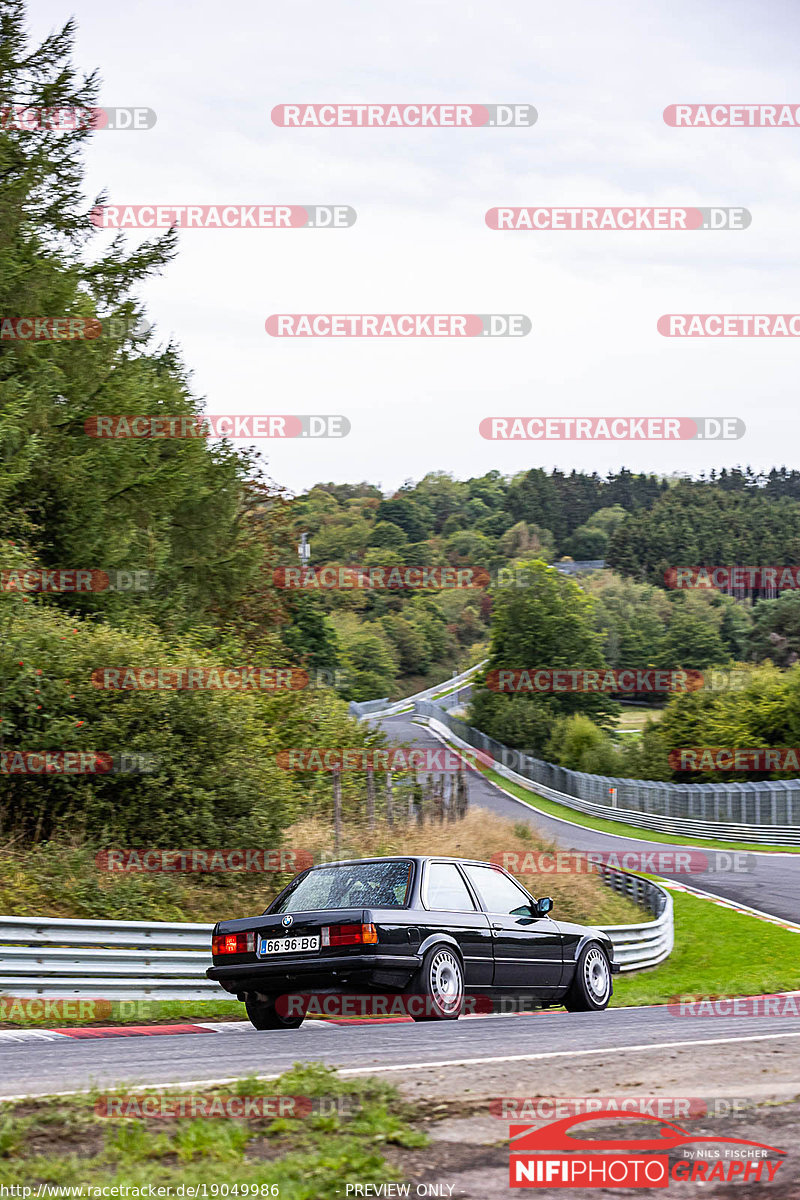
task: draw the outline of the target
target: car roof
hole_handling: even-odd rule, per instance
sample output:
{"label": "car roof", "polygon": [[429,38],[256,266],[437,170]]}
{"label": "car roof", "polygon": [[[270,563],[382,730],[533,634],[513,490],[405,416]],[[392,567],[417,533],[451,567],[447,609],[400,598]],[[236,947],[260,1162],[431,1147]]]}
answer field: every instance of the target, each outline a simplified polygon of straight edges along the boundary
{"label": "car roof", "polygon": [[489,863],[482,860],[476,860],[440,855],[415,855],[398,853],[393,855],[368,857],[364,858],[337,860],[315,864],[311,869],[318,869],[326,867],[370,863],[384,863],[400,861],[411,861],[420,864],[431,861],[486,866],[498,869],[497,864]]}

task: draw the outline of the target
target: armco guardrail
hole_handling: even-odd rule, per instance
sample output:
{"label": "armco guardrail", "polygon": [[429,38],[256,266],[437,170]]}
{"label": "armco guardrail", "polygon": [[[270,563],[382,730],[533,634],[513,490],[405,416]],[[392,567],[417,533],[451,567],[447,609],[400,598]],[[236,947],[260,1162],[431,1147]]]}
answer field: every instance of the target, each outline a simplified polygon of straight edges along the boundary
{"label": "armco guardrail", "polygon": [[351,701],[349,705],[349,712],[359,718],[374,713],[382,713],[392,704],[388,698],[383,698],[375,700],[362,702]]}
{"label": "armco guardrail", "polygon": [[778,845],[800,845],[800,825],[793,823],[800,818],[800,779],[735,783],[682,784],[595,775],[570,770],[515,751],[454,717],[434,701],[415,701],[414,712],[442,725],[441,733],[487,755],[487,764],[502,775],[539,794],[576,811],[642,828],[700,839],[717,839]]}
{"label": "armco guardrail", "polygon": [[[0,917],[0,993],[20,997],[87,997],[112,1000],[199,1000],[232,999],[219,985],[205,978],[204,971],[211,964],[210,943],[213,926],[202,924]],[[672,897],[651,881],[603,866],[604,883],[650,909],[656,919],[638,925],[607,927],[623,972],[653,966],[667,957],[673,946]]]}
{"label": "armco guardrail", "polygon": [[654,882],[613,868],[603,867],[601,871],[604,883],[652,912],[653,920],[634,925],[602,926],[610,936],[615,948],[615,960],[619,962],[623,973],[654,966],[666,959],[674,948],[674,920],[672,896],[667,890]]}
{"label": "armco guardrail", "polygon": [[462,673],[422,691],[398,701],[380,700],[361,702],[351,701],[349,707],[350,714],[360,718],[367,716],[380,716],[385,717],[406,711],[412,711],[415,703],[439,698],[446,700],[451,693],[458,691],[461,685],[469,683],[474,675],[487,663],[483,660]]}
{"label": "armco guardrail", "polygon": [[221,986],[203,976],[206,968],[211,965],[210,943],[213,925],[146,922],[0,917],[0,993],[22,996],[64,997],[81,996],[101,999],[231,999]]}

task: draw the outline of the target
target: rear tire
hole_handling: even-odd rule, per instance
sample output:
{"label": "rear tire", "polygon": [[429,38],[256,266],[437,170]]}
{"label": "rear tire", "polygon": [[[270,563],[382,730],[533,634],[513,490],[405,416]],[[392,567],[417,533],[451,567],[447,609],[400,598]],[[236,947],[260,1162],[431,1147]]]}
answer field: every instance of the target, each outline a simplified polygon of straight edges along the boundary
{"label": "rear tire", "polygon": [[276,1011],[274,998],[265,1001],[249,996],[245,996],[245,1006],[248,1017],[253,1026],[258,1030],[296,1029],[303,1023],[305,1013],[299,1016],[287,1017],[282,1016]]}
{"label": "rear tire", "polygon": [[580,952],[573,981],[563,1001],[564,1006],[569,1012],[590,1011],[603,1011],[607,1006],[612,994],[611,972],[609,962],[603,949],[596,943],[590,943]]}
{"label": "rear tire", "polygon": [[415,1021],[432,1021],[457,1020],[463,1011],[464,1001],[464,979],[463,966],[459,956],[450,946],[440,945],[432,948],[427,952],[410,988],[410,992],[424,998],[423,1013],[411,1013]]}

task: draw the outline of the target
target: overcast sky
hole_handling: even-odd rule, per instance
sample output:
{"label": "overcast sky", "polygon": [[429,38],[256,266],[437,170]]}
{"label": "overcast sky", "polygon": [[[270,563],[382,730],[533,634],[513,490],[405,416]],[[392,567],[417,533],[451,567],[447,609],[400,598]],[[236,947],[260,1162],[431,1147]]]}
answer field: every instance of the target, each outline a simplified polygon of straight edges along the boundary
{"label": "overcast sky", "polygon": [[[160,336],[177,340],[210,413],[344,413],[353,429],[345,440],[262,442],[269,474],[297,491],[321,480],[377,482],[386,490],[434,469],[467,475],[544,466],[693,472],[735,463],[796,465],[798,339],[667,339],[656,332],[657,317],[670,312],[798,313],[798,129],[674,129],[662,121],[664,106],[679,102],[800,102],[796,57],[799,9],[794,0],[722,3],[575,0],[559,5],[522,0],[498,4],[416,2],[263,4],[140,0],[121,7],[94,0],[37,0],[30,17],[36,40],[74,14],[79,24],[76,63],[102,73],[101,104],[150,106],[159,117],[152,131],[96,133],[88,155],[87,196],[106,190],[112,203],[349,203],[359,213],[355,226],[341,230],[184,230],[178,258],[144,295]],[[478,436],[481,417],[507,415],[737,416],[746,421],[747,436],[732,443],[492,443]],[[533,129],[289,129],[273,126],[269,115],[276,103],[321,102],[529,102],[540,114]],[[613,205],[745,206],[754,218],[748,230],[718,232],[498,232],[487,229],[483,214],[493,205]],[[276,339],[263,330],[267,315],[285,313],[527,313],[533,332],[521,339]]]}

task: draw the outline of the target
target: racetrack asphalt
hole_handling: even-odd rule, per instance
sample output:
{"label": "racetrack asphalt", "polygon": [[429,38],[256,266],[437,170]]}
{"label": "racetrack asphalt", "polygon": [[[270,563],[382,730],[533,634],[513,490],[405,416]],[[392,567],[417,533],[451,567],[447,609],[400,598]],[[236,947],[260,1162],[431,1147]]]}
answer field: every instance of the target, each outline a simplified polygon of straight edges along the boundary
{"label": "racetrack asphalt", "polygon": [[[747,852],[747,871],[707,871],[678,875],[665,870],[658,872],[664,877],[793,922],[800,923],[800,854],[777,852]],[[680,849],[699,851],[713,859],[714,852],[700,841],[676,846],[632,836],[628,838],[596,831],[534,810],[526,803],[504,793],[476,770],[468,773],[470,803],[516,821],[525,820],[547,841],[557,843],[561,848],[585,851],[614,851],[620,854],[632,851],[659,852]],[[411,713],[375,721],[393,742],[428,748],[441,748],[442,743],[429,728],[413,722]],[[536,805],[536,796],[531,792],[531,803]]]}
{"label": "racetrack asphalt", "polygon": [[317,1061],[355,1073],[389,1072],[387,1077],[399,1081],[403,1072],[430,1066],[496,1063],[501,1077],[506,1064],[530,1062],[533,1072],[540,1061],[539,1079],[546,1077],[547,1064],[615,1051],[646,1049],[651,1062],[684,1045],[716,1045],[723,1054],[755,1039],[768,1048],[771,1040],[782,1045],[800,1038],[800,1019],[784,1016],[736,1017],[680,1015],[665,1005],[610,1010],[600,1013],[535,1012],[516,1015],[476,1017],[460,1021],[349,1027],[308,1020],[297,1030],[259,1032],[244,1023],[212,1034],[189,1034],[90,1040],[60,1039],[0,1044],[0,1100],[22,1095],[43,1095],[95,1087],[219,1083],[249,1075],[276,1076],[299,1061]]}

